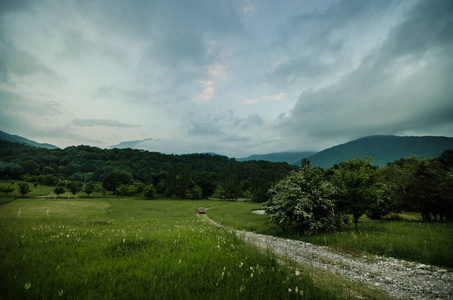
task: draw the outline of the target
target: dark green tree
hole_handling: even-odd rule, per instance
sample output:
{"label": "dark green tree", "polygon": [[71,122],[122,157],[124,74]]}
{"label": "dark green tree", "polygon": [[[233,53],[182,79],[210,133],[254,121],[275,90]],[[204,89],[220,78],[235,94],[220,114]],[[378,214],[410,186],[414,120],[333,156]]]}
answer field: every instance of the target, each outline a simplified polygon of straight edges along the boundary
{"label": "dark green tree", "polygon": [[186,197],[186,198],[191,199],[197,200],[198,199],[202,199],[203,197],[203,193],[201,187],[197,186],[199,185],[195,185],[187,192]]}
{"label": "dark green tree", "polygon": [[5,193],[5,195],[6,197],[8,193],[12,193],[16,188],[16,187],[12,185],[7,185],[9,186],[0,186],[0,192]]}
{"label": "dark green tree", "polygon": [[359,157],[354,160],[349,160],[340,163],[339,167],[335,171],[334,182],[339,189],[339,200],[337,204],[338,208],[345,213],[352,214],[355,226],[357,228],[359,218],[369,209],[370,205],[376,201],[377,197],[377,190],[375,184],[376,183],[375,178],[376,168],[370,165],[371,158],[360,159]]}
{"label": "dark green tree", "polygon": [[18,186],[18,191],[24,196],[32,191],[31,188],[27,182],[21,182]]}
{"label": "dark green tree", "polygon": [[177,193],[177,172],[176,167],[175,165],[171,165],[168,169],[166,176],[165,183],[165,196],[171,197]]}
{"label": "dark green tree", "polygon": [[235,159],[231,159],[227,165],[223,169],[220,175],[222,184],[225,190],[227,199],[236,200],[242,194],[241,190],[241,186],[240,171],[237,163]]}
{"label": "dark green tree", "polygon": [[202,190],[203,198],[206,198],[212,195],[213,195],[214,191],[215,184],[214,177],[214,172],[204,171],[203,172],[199,172],[195,174],[194,173],[194,178],[195,184],[199,186]]}
{"label": "dark green tree", "polygon": [[89,198],[89,195],[95,191],[95,186],[92,182],[88,182],[83,189],[83,190],[87,195]]}
{"label": "dark green tree", "polygon": [[39,172],[40,167],[39,166],[35,161],[30,159],[30,160],[25,161],[22,166],[23,166],[24,172],[27,174],[33,175],[37,175]]}
{"label": "dark green tree", "polygon": [[69,190],[73,195],[75,198],[75,194],[82,190],[81,186],[82,186],[81,182],[75,181],[69,181],[67,184],[67,186]]}
{"label": "dark green tree", "polygon": [[150,184],[146,186],[145,187],[143,190],[143,194],[146,198],[150,199],[154,198],[155,194],[156,194],[156,190],[152,184]]}
{"label": "dark green tree", "polygon": [[115,195],[117,192],[117,188],[118,188],[122,185],[129,185],[133,183],[133,179],[131,174],[125,171],[122,171],[114,170],[112,171],[106,175],[102,181],[103,188],[107,190],[108,191],[113,191]]}
{"label": "dark green tree", "polygon": [[55,187],[53,191],[57,196],[58,198],[61,194],[65,193],[65,189],[62,187],[56,187],[56,189]]}

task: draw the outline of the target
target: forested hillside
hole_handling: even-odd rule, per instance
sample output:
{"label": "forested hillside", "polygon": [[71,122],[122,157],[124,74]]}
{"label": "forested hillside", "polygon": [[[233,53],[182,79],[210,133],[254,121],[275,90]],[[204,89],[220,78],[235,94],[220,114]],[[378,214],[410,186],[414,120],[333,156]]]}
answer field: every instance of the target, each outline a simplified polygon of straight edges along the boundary
{"label": "forested hillside", "polygon": [[0,140],[2,140],[16,143],[20,143],[35,147],[51,149],[59,148],[56,146],[51,144],[45,143],[39,143],[25,138],[20,136],[8,134],[8,133],[1,131],[0,132]]}
{"label": "forested hillside", "polygon": [[[0,141],[0,175],[2,179],[19,179],[47,185],[55,185],[62,180],[81,183],[104,183],[104,187],[110,187],[114,193],[120,184],[135,185],[140,190],[144,186],[152,184],[156,189],[158,193],[182,198],[189,197],[197,198],[210,196],[214,194],[220,197],[235,199],[245,194],[257,201],[267,201],[267,190],[276,182],[286,176],[288,172],[297,168],[286,163],[273,163],[265,161],[256,161],[238,162],[225,156],[206,154],[169,155],[141,150],[127,149],[102,149],[95,147],[81,145],[59,149],[53,149],[35,148],[22,144]],[[117,181],[112,185],[106,182],[112,178]]]}
{"label": "forested hillside", "polygon": [[[324,150],[308,157],[313,166],[319,166],[324,168],[328,168],[343,161],[352,160],[358,157],[361,158],[369,157],[373,158],[371,165],[384,166],[389,162],[414,155],[422,159],[438,157],[445,149],[453,149],[453,138],[447,137],[437,137],[433,136],[419,137],[402,137],[390,135],[377,135],[362,138]],[[300,166],[300,161],[296,162]]]}

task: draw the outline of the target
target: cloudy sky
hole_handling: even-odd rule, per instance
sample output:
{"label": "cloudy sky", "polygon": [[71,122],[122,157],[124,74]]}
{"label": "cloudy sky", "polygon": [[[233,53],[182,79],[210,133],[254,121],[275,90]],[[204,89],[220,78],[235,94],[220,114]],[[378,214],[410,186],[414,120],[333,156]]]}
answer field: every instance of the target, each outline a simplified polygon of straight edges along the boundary
{"label": "cloudy sky", "polygon": [[453,0],[404,1],[370,0],[321,1],[317,0],[200,0],[66,1],[0,0],[0,130],[62,147],[83,144],[106,147],[125,141],[148,139],[158,140],[145,142],[153,150],[169,153],[213,152],[236,157],[273,152],[319,150],[365,136],[377,134],[453,136]]}

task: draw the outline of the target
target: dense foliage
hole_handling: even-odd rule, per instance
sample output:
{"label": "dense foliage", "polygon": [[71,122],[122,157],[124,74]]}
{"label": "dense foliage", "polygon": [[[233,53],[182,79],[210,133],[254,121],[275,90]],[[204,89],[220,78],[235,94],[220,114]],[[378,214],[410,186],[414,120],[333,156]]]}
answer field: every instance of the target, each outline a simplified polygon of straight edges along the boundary
{"label": "dense foliage", "polygon": [[[172,197],[197,199],[212,196],[218,187],[223,191],[220,196],[226,199],[236,199],[245,195],[252,197],[254,201],[263,202],[268,200],[267,190],[274,184],[286,176],[288,172],[298,167],[284,163],[273,163],[265,161],[255,161],[239,162],[224,156],[205,154],[167,155],[161,153],[130,149],[103,149],[84,145],[62,149],[51,149],[37,148],[21,144],[0,140],[0,179],[12,179],[52,186],[60,185],[72,192],[84,191],[89,195],[95,190],[100,191],[104,190],[113,192],[118,195],[129,195],[135,193],[143,193],[145,187],[151,185],[155,188],[156,193]],[[145,197],[152,198],[148,192]]]}
{"label": "dense foliage", "polygon": [[379,219],[391,213],[398,213],[402,211],[408,211],[419,212],[425,221],[429,221],[433,219],[453,221],[453,150],[446,150],[437,158],[420,160],[414,156],[391,162],[387,166],[379,168],[370,164],[371,158],[348,160],[334,166],[330,169],[312,168],[306,160],[302,162],[302,167],[299,171],[290,173],[287,177],[276,184],[271,190],[272,197],[264,206],[272,221],[280,227],[291,227],[306,234],[324,231],[331,231],[339,226],[345,215],[352,216],[356,228],[360,217],[365,214],[372,219]]}
{"label": "dense foliage", "polygon": [[88,196],[95,191],[104,193],[108,191],[124,196],[140,194],[151,200],[157,194],[178,198],[199,199],[211,196],[234,200],[245,196],[257,202],[267,202],[266,207],[274,222],[284,227],[293,227],[306,233],[329,231],[341,224],[344,217],[351,215],[357,227],[358,219],[365,214],[372,219],[379,219],[393,212],[410,211],[419,212],[425,221],[436,220],[453,220],[453,150],[446,150],[438,158],[420,159],[414,156],[396,160],[383,167],[373,166],[371,158],[344,161],[330,169],[312,168],[307,160],[303,161],[303,166],[296,172],[297,167],[284,163],[275,163],[264,161],[251,161],[239,162],[224,156],[205,154],[167,155],[161,153],[129,149],[103,149],[87,146],[69,147],[65,149],[50,149],[36,148],[21,144],[0,141],[0,180],[23,180],[19,186],[4,186],[0,191],[6,195],[16,189],[24,196],[32,191],[29,183],[56,186],[75,195],[83,191]]}
{"label": "dense foliage", "polygon": [[289,175],[274,186],[270,191],[272,198],[265,205],[265,209],[271,220],[280,226],[285,227],[295,227],[299,230],[309,234],[333,231],[338,224],[334,209],[334,196],[338,190],[330,183],[323,178],[323,172],[318,169],[311,169],[311,165],[307,165],[296,171],[292,171]]}

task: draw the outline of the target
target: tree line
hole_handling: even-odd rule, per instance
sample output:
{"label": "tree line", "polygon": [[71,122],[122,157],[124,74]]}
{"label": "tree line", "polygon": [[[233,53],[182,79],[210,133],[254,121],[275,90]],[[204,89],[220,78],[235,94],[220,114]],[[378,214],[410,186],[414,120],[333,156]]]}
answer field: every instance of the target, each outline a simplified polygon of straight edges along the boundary
{"label": "tree line", "polygon": [[293,171],[269,190],[270,198],[264,205],[266,211],[274,223],[283,228],[287,228],[308,234],[333,231],[341,227],[351,216],[356,227],[361,216],[365,215],[372,219],[380,219],[392,213],[399,213],[403,211],[419,212],[424,221],[439,220],[453,221],[453,150],[445,150],[438,158],[420,159],[414,156],[400,159],[389,163],[384,168],[371,165],[372,158],[367,158],[344,161],[328,169],[312,168],[308,160],[303,160],[300,170]]}
{"label": "tree line", "polygon": [[58,187],[58,192],[70,191],[74,194],[83,191],[89,196],[93,191],[112,192],[116,195],[133,195],[146,193],[147,198],[154,194],[161,194],[168,197],[198,199],[214,196],[220,198],[236,200],[241,197],[246,197],[258,202],[264,202],[268,200],[267,190],[273,185],[297,167],[286,163],[275,163],[264,161],[252,161],[240,162],[222,155],[202,154],[170,155],[142,150],[130,149],[104,149],[84,145],[68,147],[64,149],[51,149],[37,148],[22,144],[0,141],[0,178],[4,180],[20,180],[35,185],[39,184]]}

